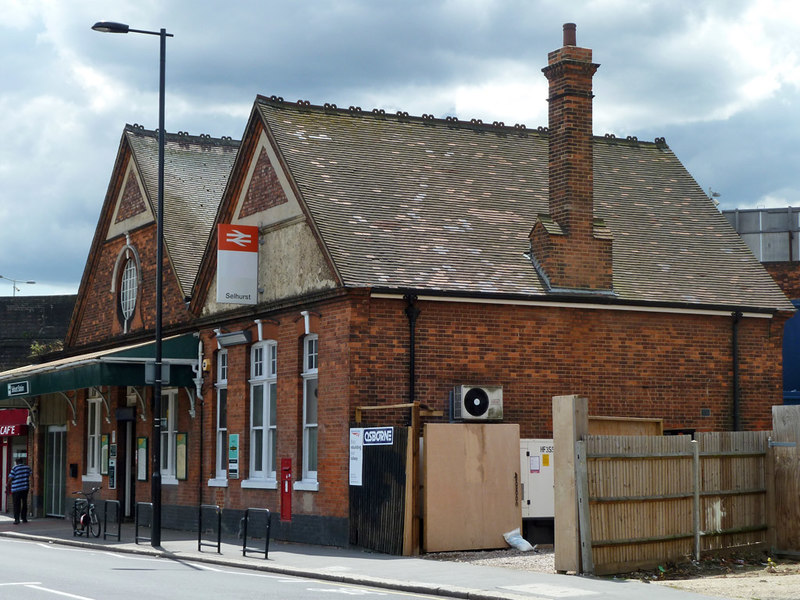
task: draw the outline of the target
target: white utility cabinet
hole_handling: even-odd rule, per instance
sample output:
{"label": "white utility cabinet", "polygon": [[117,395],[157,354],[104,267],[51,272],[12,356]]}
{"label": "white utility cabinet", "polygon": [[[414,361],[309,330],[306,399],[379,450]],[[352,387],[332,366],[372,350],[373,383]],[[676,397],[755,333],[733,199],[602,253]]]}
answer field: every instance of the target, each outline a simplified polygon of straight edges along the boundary
{"label": "white utility cabinet", "polygon": [[553,452],[554,444],[553,439],[520,439],[520,475],[521,481],[522,519],[533,519],[554,518],[554,471]]}

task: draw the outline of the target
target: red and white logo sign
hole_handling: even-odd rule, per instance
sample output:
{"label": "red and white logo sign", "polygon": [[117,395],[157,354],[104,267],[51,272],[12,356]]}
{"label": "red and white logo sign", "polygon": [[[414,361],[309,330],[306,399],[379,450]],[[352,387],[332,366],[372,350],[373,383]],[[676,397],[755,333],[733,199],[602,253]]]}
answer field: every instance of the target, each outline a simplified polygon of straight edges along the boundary
{"label": "red and white logo sign", "polygon": [[228,224],[219,224],[218,228],[217,277],[217,302],[224,303],[247,304],[257,304],[258,264],[258,227]]}
{"label": "red and white logo sign", "polygon": [[247,226],[223,224],[218,226],[218,250],[223,251],[258,252],[258,228],[254,226]]}

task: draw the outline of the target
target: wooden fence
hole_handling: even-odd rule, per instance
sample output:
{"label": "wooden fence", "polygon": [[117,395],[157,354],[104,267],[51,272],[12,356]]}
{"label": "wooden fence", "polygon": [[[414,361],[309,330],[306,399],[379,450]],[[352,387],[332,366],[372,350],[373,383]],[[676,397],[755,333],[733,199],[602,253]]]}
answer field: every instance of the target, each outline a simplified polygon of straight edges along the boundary
{"label": "wooden fence", "polygon": [[590,436],[577,443],[578,498],[582,556],[582,571],[601,574],[625,571],[693,557],[698,558],[702,553],[738,546],[767,543],[768,517],[767,509],[766,464],[769,432],[727,432],[696,435],[696,442],[688,436]]}
{"label": "wooden fence", "polygon": [[587,434],[586,398],[571,396],[553,398],[555,458],[563,463],[556,465],[556,570],[602,574],[617,573],[700,557],[704,554],[741,547],[764,548],[790,555],[800,548],[799,508],[797,492],[800,487],[800,459],[796,445],[800,438],[800,407],[773,407],[774,432],[734,432],[700,433],[691,436],[593,436]]}

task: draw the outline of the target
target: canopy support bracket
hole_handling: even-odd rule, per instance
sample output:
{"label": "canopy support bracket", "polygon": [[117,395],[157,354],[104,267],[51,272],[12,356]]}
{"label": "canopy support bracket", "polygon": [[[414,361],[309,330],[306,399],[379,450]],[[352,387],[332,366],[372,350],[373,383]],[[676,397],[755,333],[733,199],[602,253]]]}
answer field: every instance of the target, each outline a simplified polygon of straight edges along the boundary
{"label": "canopy support bracket", "polygon": [[22,400],[28,408],[30,417],[31,425],[35,430],[37,427],[37,420],[36,401],[29,402],[27,398],[23,397]]}
{"label": "canopy support bracket", "polygon": [[189,400],[190,405],[189,412],[190,417],[194,419],[196,415],[195,406],[195,402],[196,398],[195,396],[195,392],[192,388],[187,386],[183,388],[186,392]]}
{"label": "canopy support bracket", "polygon": [[71,422],[73,426],[77,426],[77,415],[75,406],[72,400],[66,393],[62,391],[58,391],[57,394],[64,398],[70,407],[72,411],[72,418]]}
{"label": "canopy support bracket", "polygon": [[92,386],[92,388],[102,400],[106,410],[105,420],[107,424],[111,424],[110,417],[110,409],[107,397],[106,397],[98,386]]}
{"label": "canopy support bracket", "polygon": [[134,386],[130,386],[133,390],[141,406],[141,412],[140,417],[143,422],[147,421],[146,420],[146,406],[142,395],[139,391],[138,387]]}

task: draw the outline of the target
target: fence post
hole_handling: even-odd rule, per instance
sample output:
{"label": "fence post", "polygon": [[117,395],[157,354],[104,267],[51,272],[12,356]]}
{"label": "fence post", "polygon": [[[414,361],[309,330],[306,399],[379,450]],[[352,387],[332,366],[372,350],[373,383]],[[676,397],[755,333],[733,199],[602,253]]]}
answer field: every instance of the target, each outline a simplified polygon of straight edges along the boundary
{"label": "fence post", "polygon": [[694,540],[693,555],[695,561],[699,561],[701,552],[700,546],[701,528],[701,508],[700,504],[701,498],[700,493],[701,481],[700,468],[699,445],[696,439],[691,441],[692,454],[693,482],[693,528]]}
{"label": "fence post", "polygon": [[569,571],[581,572],[581,551],[577,502],[575,442],[584,438],[588,431],[588,399],[574,395],[553,397],[553,428],[555,452],[553,458],[554,462],[555,526],[555,570],[559,573],[565,573]]}
{"label": "fence post", "polygon": [[766,513],[768,551],[771,553],[775,552],[777,545],[776,496],[777,488],[775,458],[775,449],[772,444],[771,436],[768,440],[765,457]]}
{"label": "fence post", "polygon": [[592,538],[590,520],[588,481],[588,468],[586,452],[586,442],[581,440],[576,442],[575,454],[576,458],[576,482],[581,558],[581,574],[593,574],[594,570],[592,550]]}

